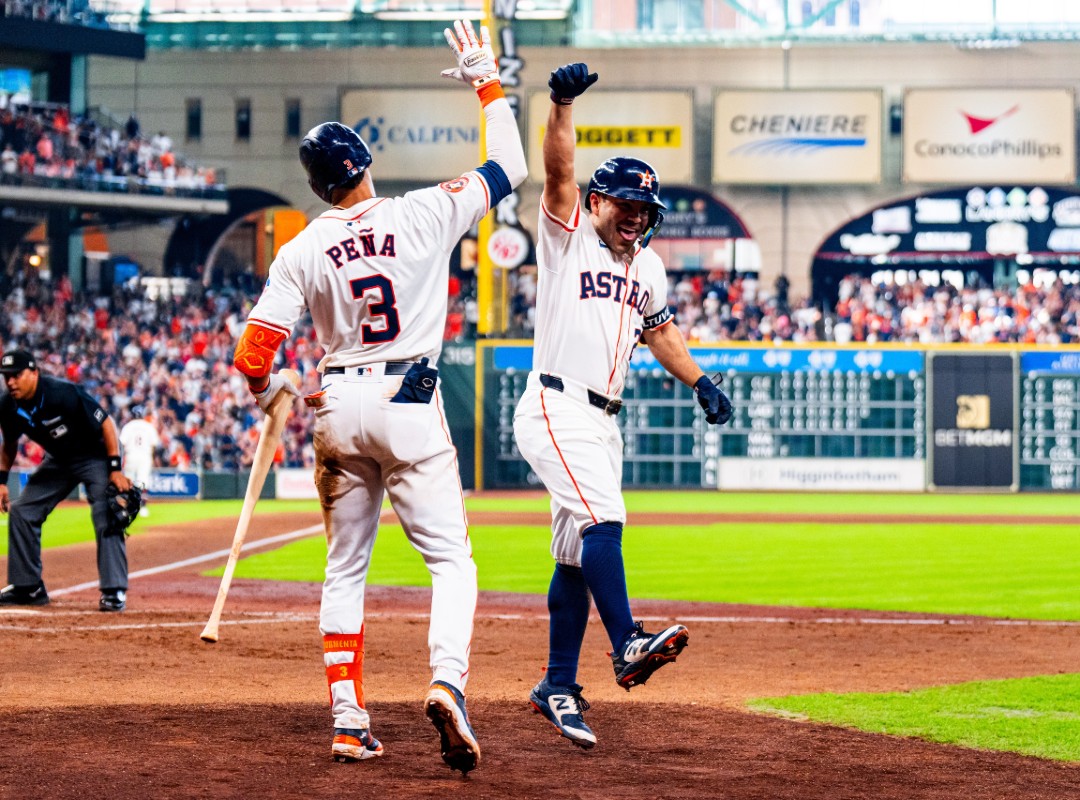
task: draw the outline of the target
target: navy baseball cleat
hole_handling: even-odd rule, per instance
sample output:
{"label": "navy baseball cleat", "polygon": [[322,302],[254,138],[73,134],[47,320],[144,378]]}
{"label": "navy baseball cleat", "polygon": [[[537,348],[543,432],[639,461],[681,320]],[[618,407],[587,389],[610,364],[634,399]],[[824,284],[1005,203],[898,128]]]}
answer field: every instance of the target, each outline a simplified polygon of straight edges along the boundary
{"label": "navy baseball cleat", "polygon": [[369,729],[357,729],[335,728],[332,746],[332,755],[335,760],[341,762],[347,762],[364,760],[369,758],[382,756],[384,752],[381,742],[373,737]]}
{"label": "navy baseball cleat", "polygon": [[0,606],[43,606],[51,603],[43,582],[35,586],[22,586],[10,585],[0,590]]}
{"label": "navy baseball cleat", "polygon": [[109,589],[102,591],[99,601],[99,610],[105,612],[121,612],[125,610],[126,606],[126,591],[117,589]]}
{"label": "navy baseball cleat", "polygon": [[463,694],[455,686],[437,679],[431,685],[425,701],[425,713],[439,732],[442,757],[445,763],[453,770],[460,770],[464,775],[478,766],[480,759],[480,749],[473,730],[469,722]]}
{"label": "navy baseball cleat", "polygon": [[582,687],[577,684],[562,686],[556,686],[549,684],[546,677],[531,690],[530,702],[535,712],[543,714],[556,728],[562,736],[583,749],[590,749],[596,745],[596,736],[584,721],[583,712],[589,709],[590,705],[581,695]]}
{"label": "navy baseball cleat", "polygon": [[656,634],[650,634],[643,631],[642,624],[638,622],[635,630],[618,651],[611,654],[617,684],[628,691],[632,686],[644,684],[652,674],[666,663],[673,662],[688,643],[688,630],[682,625],[673,625]]}

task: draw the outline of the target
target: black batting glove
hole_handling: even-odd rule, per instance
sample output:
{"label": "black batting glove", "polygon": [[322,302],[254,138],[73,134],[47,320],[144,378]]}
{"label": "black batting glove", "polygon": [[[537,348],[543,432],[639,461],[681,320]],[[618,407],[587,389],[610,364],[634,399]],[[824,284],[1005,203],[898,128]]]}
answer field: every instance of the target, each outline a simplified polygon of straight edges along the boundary
{"label": "black batting glove", "polygon": [[589,73],[587,65],[583,63],[574,63],[560,67],[551,73],[548,83],[550,89],[552,102],[559,104],[568,105],[572,103],[574,99],[582,94],[594,83],[598,80],[598,73]]}
{"label": "black batting glove", "polygon": [[733,410],[730,401],[723,391],[707,377],[703,375],[693,386],[699,403],[705,412],[707,423],[715,425],[724,425],[732,418]]}

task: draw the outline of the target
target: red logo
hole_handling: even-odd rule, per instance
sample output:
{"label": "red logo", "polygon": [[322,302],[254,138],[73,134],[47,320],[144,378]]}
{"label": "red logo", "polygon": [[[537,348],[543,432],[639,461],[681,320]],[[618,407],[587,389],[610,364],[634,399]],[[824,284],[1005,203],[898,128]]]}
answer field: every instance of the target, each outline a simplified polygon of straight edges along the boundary
{"label": "red logo", "polygon": [[996,117],[990,118],[983,118],[974,116],[962,111],[960,112],[965,118],[973,135],[977,134],[990,127],[999,121],[1013,114],[1019,110],[1019,105],[1015,105],[1010,109]]}
{"label": "red logo", "polygon": [[654,175],[650,171],[646,171],[641,174],[641,179],[640,188],[651,189],[656,179]]}
{"label": "red logo", "polygon": [[344,159],[343,163],[348,171],[354,169],[353,165],[350,159]]}
{"label": "red logo", "polygon": [[461,177],[441,183],[440,186],[443,190],[452,193],[459,192],[465,188],[470,180],[465,176],[461,176]]}

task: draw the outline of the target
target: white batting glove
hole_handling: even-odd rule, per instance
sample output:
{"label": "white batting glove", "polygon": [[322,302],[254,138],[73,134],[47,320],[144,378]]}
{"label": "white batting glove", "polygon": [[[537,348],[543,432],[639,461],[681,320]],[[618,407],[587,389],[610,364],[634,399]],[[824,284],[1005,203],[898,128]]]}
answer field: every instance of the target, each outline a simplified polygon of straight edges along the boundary
{"label": "white batting glove", "polygon": [[299,389],[286,377],[278,373],[272,373],[269,378],[269,382],[265,388],[258,392],[252,392],[259,406],[264,412],[268,412],[271,404],[274,399],[280,391],[285,391],[295,397],[300,395]]}
{"label": "white batting glove", "polygon": [[454,31],[449,28],[444,29],[445,38],[458,62],[458,68],[444,70],[440,73],[444,77],[458,80],[468,83],[477,88],[490,82],[502,82],[498,70],[498,63],[491,46],[489,32],[487,26],[481,26],[479,40],[475,34],[471,21],[466,19],[454,22]]}

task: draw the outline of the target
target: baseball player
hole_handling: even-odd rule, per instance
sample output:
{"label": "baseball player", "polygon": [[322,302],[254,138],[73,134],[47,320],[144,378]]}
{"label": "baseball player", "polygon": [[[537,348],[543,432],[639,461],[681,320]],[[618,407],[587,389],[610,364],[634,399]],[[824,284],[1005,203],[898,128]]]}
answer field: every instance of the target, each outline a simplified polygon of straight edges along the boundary
{"label": "baseball player", "polygon": [[[0,591],[0,606],[26,605],[39,607],[50,602],[42,576],[41,545],[42,527],[49,514],[80,482],[85,488],[97,541],[97,562],[101,592],[98,609],[108,612],[122,612],[126,606],[128,567],[124,532],[111,527],[107,489],[111,483],[120,493],[131,489],[131,481],[122,473],[118,435],[114,421],[85,390],[69,382],[40,373],[35,356],[24,350],[15,350],[0,356],[0,372],[8,393],[0,397],[0,432],[4,438],[0,454],[0,511],[10,514],[8,537],[8,578],[10,585]],[[7,483],[22,434],[41,446],[47,454],[14,503],[10,501]]]}
{"label": "baseball player", "polygon": [[153,422],[154,417],[151,408],[135,408],[133,418],[123,425],[120,431],[120,442],[123,454],[123,472],[143,493],[143,503],[138,516],[145,517],[149,516],[145,500],[147,491],[152,481],[155,450],[161,446],[161,438]]}
{"label": "baseball player", "polygon": [[468,719],[464,697],[477,588],[455,450],[449,435],[436,369],[446,314],[450,253],[466,231],[525,179],[527,169],[515,119],[504,93],[485,27],[478,40],[469,21],[460,21],[444,32],[459,65],[442,74],[474,86],[484,112],[487,161],[476,169],[434,186],[391,198],[377,197],[371,176],[371,150],[353,129],[333,121],[314,128],[303,141],[299,153],[314,192],[332,206],[278,253],[261,298],[251,313],[234,358],[264,411],[278,391],[295,391],[287,380],[270,369],[277,351],[307,306],[326,354],[318,366],[324,377],[320,391],[304,399],[314,410],[315,478],[326,522],[328,553],[320,620],[334,723],[332,755],[341,760],[360,760],[382,755],[383,746],[372,734],[363,691],[365,581],[384,495],[387,491],[409,540],[424,559],[433,581],[429,641],[433,679],[425,699],[425,713],[439,731],[443,761],[464,774],[478,765],[481,751]]}
{"label": "baseball player", "polygon": [[582,716],[589,707],[575,678],[592,596],[611,643],[616,683],[626,689],[645,682],[659,667],[674,660],[688,642],[688,629],[677,623],[650,634],[632,619],[620,542],[627,514],[621,494],[623,443],[617,420],[631,355],[640,340],[671,374],[694,389],[710,423],[723,424],[732,416],[728,397],[695,365],[668,309],[665,268],[658,256],[647,247],[663,216],[657,174],[646,162],[632,158],[609,158],[594,172],[582,204],[574,173],[575,135],[571,103],[598,79],[583,63],[561,66],[550,75],[551,105],[543,142],[545,173],[537,242],[538,278],[533,368],[515,414],[514,427],[518,448],[551,494],[552,552],[556,562],[549,590],[549,659],[545,677],[533,688],[529,701],[570,741],[586,749],[595,746],[596,737]]}

